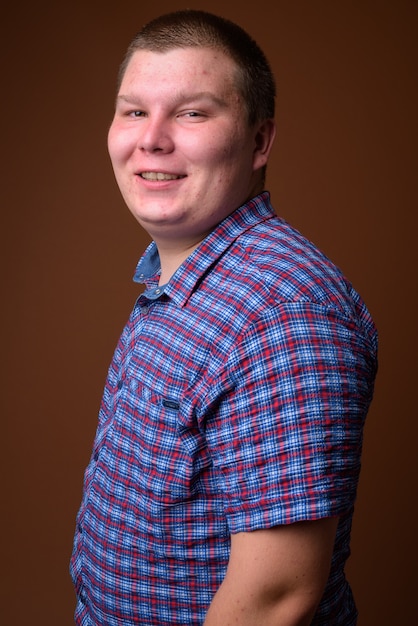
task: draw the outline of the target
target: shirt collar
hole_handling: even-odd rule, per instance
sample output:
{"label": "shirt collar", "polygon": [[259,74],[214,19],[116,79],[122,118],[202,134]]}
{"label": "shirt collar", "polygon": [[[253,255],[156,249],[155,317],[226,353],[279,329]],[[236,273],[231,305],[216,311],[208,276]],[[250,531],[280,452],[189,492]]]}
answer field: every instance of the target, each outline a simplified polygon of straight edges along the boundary
{"label": "shirt collar", "polygon": [[138,263],[133,279],[136,282],[145,284],[148,289],[142,295],[149,299],[155,299],[164,294],[174,301],[178,306],[184,306],[202,275],[208,270],[234,241],[244,232],[259,223],[275,216],[274,210],[271,205],[269,192],[265,191],[237,209],[223,220],[192,253],[178,269],[167,284],[163,287],[158,287],[158,277],[160,270],[160,261],[156,244],[153,242],[149,245]]}

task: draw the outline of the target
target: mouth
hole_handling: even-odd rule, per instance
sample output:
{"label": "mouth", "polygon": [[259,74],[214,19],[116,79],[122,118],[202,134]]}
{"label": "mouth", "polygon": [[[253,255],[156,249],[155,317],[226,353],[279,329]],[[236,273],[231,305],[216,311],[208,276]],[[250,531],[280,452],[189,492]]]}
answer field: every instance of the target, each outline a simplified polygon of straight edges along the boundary
{"label": "mouth", "polygon": [[171,174],[160,172],[139,172],[139,176],[145,180],[150,181],[162,181],[177,180],[185,178],[185,175],[181,175]]}

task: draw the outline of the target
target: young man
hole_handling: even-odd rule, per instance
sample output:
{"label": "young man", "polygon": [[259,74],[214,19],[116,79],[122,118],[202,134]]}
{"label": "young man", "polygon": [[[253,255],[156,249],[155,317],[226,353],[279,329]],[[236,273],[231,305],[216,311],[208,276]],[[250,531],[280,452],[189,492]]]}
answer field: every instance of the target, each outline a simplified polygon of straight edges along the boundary
{"label": "young man", "polygon": [[351,285],[322,253],[273,212],[263,179],[274,135],[274,80],[264,55],[248,35],[232,23],[201,11],[182,11],[160,17],[145,26],[132,43],[122,64],[114,119],[109,132],[109,150],[116,179],[128,207],[153,240],[138,265],[134,280],[145,284],[117,346],[104,391],[92,457],[86,472],[83,499],[79,513],[71,567],[78,598],[75,622],[84,626],[115,625],[296,626],[311,624],[351,626],[356,623],[356,610],[343,568],[349,553],[350,528],[359,473],[363,423],[371,400],[376,369],[377,334],[367,309]]}

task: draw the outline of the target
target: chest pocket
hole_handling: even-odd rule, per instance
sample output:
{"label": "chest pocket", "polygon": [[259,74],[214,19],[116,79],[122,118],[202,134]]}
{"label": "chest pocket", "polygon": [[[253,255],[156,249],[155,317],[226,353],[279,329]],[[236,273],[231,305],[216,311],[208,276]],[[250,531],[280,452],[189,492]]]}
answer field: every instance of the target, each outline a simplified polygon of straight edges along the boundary
{"label": "chest pocket", "polygon": [[153,498],[175,502],[192,496],[202,467],[208,464],[203,434],[196,428],[193,413],[193,406],[188,389],[188,380],[176,385],[171,385],[169,389],[155,390],[134,378],[127,378],[120,392],[116,421],[118,426],[121,450],[131,459],[130,472],[139,491]]}

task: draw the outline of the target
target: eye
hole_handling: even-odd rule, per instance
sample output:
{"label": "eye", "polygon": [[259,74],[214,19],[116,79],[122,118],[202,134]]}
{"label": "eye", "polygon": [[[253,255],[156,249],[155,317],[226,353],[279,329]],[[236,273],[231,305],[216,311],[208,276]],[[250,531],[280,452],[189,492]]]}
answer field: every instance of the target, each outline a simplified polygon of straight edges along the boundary
{"label": "eye", "polygon": [[134,110],[132,111],[128,111],[127,114],[128,117],[137,118],[143,117],[145,114],[143,111],[139,110]]}
{"label": "eye", "polygon": [[198,121],[206,117],[206,116],[202,111],[194,110],[188,110],[179,113],[179,117],[185,119],[189,119],[194,121]]}

